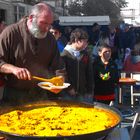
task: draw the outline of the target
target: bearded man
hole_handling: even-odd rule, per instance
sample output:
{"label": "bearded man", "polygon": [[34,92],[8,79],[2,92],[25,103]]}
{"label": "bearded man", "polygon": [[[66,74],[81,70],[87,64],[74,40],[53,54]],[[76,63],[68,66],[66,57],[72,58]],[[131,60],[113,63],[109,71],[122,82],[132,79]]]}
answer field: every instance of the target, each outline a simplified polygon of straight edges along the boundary
{"label": "bearded man", "polygon": [[12,101],[12,103],[23,102],[26,100],[35,100],[39,98],[46,98],[47,94],[42,93],[42,91],[37,85],[38,81],[32,80],[32,75],[49,78],[50,76],[54,75],[56,70],[60,68],[60,55],[58,50],[56,41],[52,34],[49,31],[50,27],[53,22],[53,13],[51,9],[47,4],[43,3],[39,3],[34,5],[31,10],[28,17],[23,18],[17,23],[11,25],[6,28],[4,32],[2,32],[0,39],[0,71],[5,77],[6,83],[5,87],[3,100],[7,102]]}

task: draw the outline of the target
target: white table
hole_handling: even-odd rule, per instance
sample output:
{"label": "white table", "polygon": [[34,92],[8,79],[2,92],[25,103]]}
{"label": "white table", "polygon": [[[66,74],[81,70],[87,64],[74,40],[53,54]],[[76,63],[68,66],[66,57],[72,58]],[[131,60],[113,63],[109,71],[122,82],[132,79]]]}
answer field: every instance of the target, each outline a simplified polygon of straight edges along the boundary
{"label": "white table", "polygon": [[[123,104],[123,97],[122,93],[123,95],[122,90],[123,86],[130,86],[130,94],[132,95],[133,94],[133,88],[132,90],[133,85],[137,84],[136,83],[136,80],[131,78],[128,78],[128,82],[126,79],[126,81],[122,81],[121,78],[120,78],[118,86],[119,86],[119,99],[118,103],[121,104]],[[131,106],[133,106],[133,105],[132,102],[133,104],[132,99],[131,99],[131,100]],[[131,98],[132,98],[132,97],[131,95]],[[123,78],[122,77],[122,79],[123,79]],[[131,80],[133,81],[130,81]]]}

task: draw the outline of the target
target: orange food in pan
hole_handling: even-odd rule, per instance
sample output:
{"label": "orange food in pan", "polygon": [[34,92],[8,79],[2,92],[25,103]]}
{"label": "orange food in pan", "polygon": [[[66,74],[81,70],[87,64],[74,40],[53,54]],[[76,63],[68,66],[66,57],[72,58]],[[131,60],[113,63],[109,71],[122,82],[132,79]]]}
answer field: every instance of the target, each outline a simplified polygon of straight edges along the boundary
{"label": "orange food in pan", "polygon": [[111,127],[115,126],[120,120],[119,116],[111,111],[104,109],[93,107],[89,107],[65,106],[58,105],[54,106],[46,106],[38,108],[36,108],[28,110],[16,110],[0,115],[0,131],[2,131],[21,135],[36,136],[69,136],[81,134],[91,133],[104,130]]}

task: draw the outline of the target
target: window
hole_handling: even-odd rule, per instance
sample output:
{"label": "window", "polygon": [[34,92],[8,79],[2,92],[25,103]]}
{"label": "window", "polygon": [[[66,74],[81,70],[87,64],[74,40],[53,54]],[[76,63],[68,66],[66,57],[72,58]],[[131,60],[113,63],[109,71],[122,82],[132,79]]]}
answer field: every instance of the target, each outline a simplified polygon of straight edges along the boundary
{"label": "window", "polygon": [[15,22],[16,22],[22,18],[25,14],[25,7],[21,6],[14,6],[14,10]]}
{"label": "window", "polygon": [[6,10],[2,9],[0,9],[0,18],[4,21],[6,21]]}

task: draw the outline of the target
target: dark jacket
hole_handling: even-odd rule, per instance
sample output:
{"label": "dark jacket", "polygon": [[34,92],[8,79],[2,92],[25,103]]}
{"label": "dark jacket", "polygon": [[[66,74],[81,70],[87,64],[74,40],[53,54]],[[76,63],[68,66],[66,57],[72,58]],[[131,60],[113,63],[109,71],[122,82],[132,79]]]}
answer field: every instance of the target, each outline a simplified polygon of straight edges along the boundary
{"label": "dark jacket", "polygon": [[119,44],[120,48],[125,49],[127,48],[134,49],[134,46],[136,41],[136,37],[134,31],[131,31],[129,28],[129,31],[125,32],[121,31],[119,35]]}
{"label": "dark jacket", "polygon": [[71,85],[69,89],[73,88],[75,89],[77,93],[84,94],[89,94],[87,93],[91,94],[93,90],[93,81],[92,70],[92,66],[89,55],[87,51],[84,51],[80,52],[80,58],[78,59],[74,56],[67,50],[64,49],[63,53],[61,55],[64,61],[66,70],[67,72],[67,79],[68,81]]}
{"label": "dark jacket", "polygon": [[[11,25],[7,27],[3,33],[1,34],[0,41],[0,66],[1,66],[6,63],[9,63],[19,67],[23,67],[28,69],[31,73],[33,75],[39,76],[42,77],[48,77],[52,72],[53,74],[56,69],[59,69],[59,62],[60,56],[59,52],[57,48],[56,40],[55,39],[51,33],[48,33],[46,37],[42,39],[37,39],[32,36],[29,32],[27,28],[26,21],[27,23],[27,18],[26,18],[16,23]],[[32,81],[26,80],[21,80],[17,79],[14,75],[9,74],[7,77],[6,85],[7,85],[14,88],[21,89],[30,89],[33,87],[37,86],[36,81],[30,80]]]}
{"label": "dark jacket", "polygon": [[[108,95],[114,93],[115,85],[116,84],[118,83],[119,79],[119,75],[118,71],[117,66],[112,60],[110,60],[108,66],[107,64],[106,69],[100,58],[98,57],[93,63],[93,68],[94,80],[95,84],[94,91],[94,95]],[[108,73],[108,71],[110,75],[110,79],[106,80],[104,80],[101,78],[101,74],[103,74]]]}

